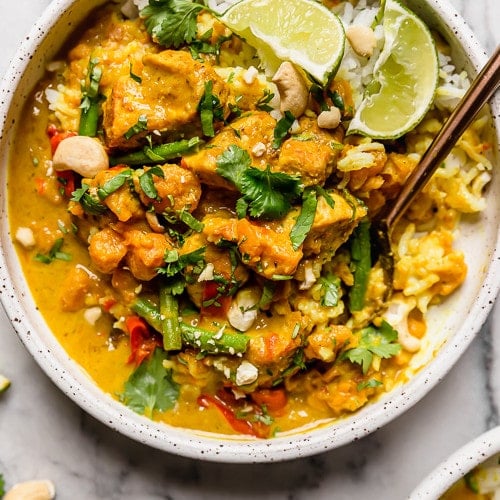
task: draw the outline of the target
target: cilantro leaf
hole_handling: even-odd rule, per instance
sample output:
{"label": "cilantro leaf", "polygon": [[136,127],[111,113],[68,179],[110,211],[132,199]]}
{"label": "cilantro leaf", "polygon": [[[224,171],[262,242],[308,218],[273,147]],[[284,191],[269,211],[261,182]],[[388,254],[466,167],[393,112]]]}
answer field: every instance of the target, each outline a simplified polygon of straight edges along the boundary
{"label": "cilantro leaf", "polygon": [[340,278],[339,278],[333,274],[329,273],[328,274],[319,278],[319,282],[321,286],[321,298],[320,300],[322,305],[328,307],[333,307],[337,306],[340,294]]}
{"label": "cilantro leaf", "polygon": [[303,201],[300,213],[290,233],[290,239],[294,250],[298,250],[306,238],[312,226],[316,212],[317,204],[317,195],[315,189],[306,189],[303,194],[302,199]]}
{"label": "cilantro leaf", "polygon": [[199,111],[203,134],[209,137],[213,137],[215,134],[214,125],[214,121],[224,121],[224,111],[222,106],[218,97],[212,93],[213,87],[213,83],[211,80],[205,83],[205,87],[204,94],[199,103]]}
{"label": "cilantro leaf", "polygon": [[216,171],[220,175],[231,182],[241,191],[243,173],[249,168],[251,168],[251,157],[247,151],[235,145],[231,145],[220,155],[216,158],[217,167]]}
{"label": "cilantro leaf", "polygon": [[161,167],[157,166],[154,166],[145,171],[144,173],[139,176],[139,184],[143,192],[150,198],[154,200],[158,198],[158,193],[153,179],[153,175],[163,178],[165,175]]}
{"label": "cilantro leaf", "polygon": [[237,213],[241,219],[247,211],[251,217],[260,218],[269,220],[281,218],[290,210],[292,204],[301,193],[301,184],[299,178],[279,172],[271,172],[269,164],[264,171],[251,166],[251,158],[247,151],[235,145],[231,145],[226,151],[217,157],[217,173],[234,184],[243,196],[237,203]]}
{"label": "cilantro leaf", "polygon": [[205,251],[205,247],[201,247],[191,252],[180,255],[177,250],[169,250],[165,251],[164,260],[167,266],[156,269],[159,275],[163,275],[166,279],[164,283],[172,295],[180,295],[184,290],[186,279],[183,274],[188,266],[193,266],[192,274],[200,274],[205,264],[204,257]]}
{"label": "cilantro leaf", "polygon": [[266,219],[271,220],[283,217],[291,209],[291,204],[300,194],[300,183],[298,178],[279,172],[271,172],[269,164],[264,171],[256,168],[250,168],[245,171],[242,178],[241,189],[243,196],[248,203],[249,213],[251,217]]}
{"label": "cilantro leaf", "polygon": [[90,186],[84,183],[83,182],[81,188],[76,189],[72,194],[71,201],[79,203],[87,214],[92,215],[101,215],[105,213],[107,209],[104,205],[100,203],[98,196],[93,196],[90,192]]}
{"label": "cilantro leaf", "polygon": [[127,180],[131,178],[132,173],[130,169],[127,169],[120,172],[115,176],[110,179],[104,183],[104,185],[97,190],[97,194],[100,200],[104,200],[108,196],[119,189]]}
{"label": "cilantro leaf", "polygon": [[166,358],[165,352],[161,349],[157,348],[149,359],[141,364],[132,374],[125,384],[123,393],[119,394],[120,401],[137,413],[151,417],[154,411],[164,411],[172,408],[177,400],[179,395],[179,385],[173,381],[171,371],[164,368],[163,362]]}
{"label": "cilantro leaf", "polygon": [[140,115],[137,122],[133,126],[128,129],[124,135],[125,139],[129,140],[130,139],[135,135],[139,134],[144,131],[148,131],[147,122],[148,120],[146,115]]}
{"label": "cilantro leaf", "polygon": [[142,9],[140,13],[144,19],[146,28],[149,33],[155,41],[166,47],[170,47],[179,48],[182,44],[191,42],[195,39],[197,31],[197,15],[205,7],[190,0],[149,0],[149,5]]}
{"label": "cilantro leaf", "polygon": [[286,136],[287,136],[290,129],[295,120],[295,116],[289,111],[285,111],[284,116],[278,121],[274,130],[273,148],[278,149],[281,145]]}
{"label": "cilantro leaf", "polygon": [[49,264],[56,259],[68,262],[72,260],[72,255],[61,250],[64,243],[64,238],[59,238],[55,240],[55,241],[48,253],[49,254],[43,254],[37,253],[34,258],[37,261],[45,264]]}
{"label": "cilantro leaf", "polygon": [[378,328],[373,325],[371,325],[359,331],[359,341],[358,346],[347,350],[342,353],[341,359],[347,359],[354,363],[361,364],[363,373],[366,374],[372,363],[374,354],[375,355],[385,359],[389,358],[399,353],[401,349],[401,345],[397,341],[398,334],[389,323],[383,320],[381,326]]}
{"label": "cilantro leaf", "polygon": [[0,498],[2,498],[5,493],[5,482],[2,474],[0,474]]}

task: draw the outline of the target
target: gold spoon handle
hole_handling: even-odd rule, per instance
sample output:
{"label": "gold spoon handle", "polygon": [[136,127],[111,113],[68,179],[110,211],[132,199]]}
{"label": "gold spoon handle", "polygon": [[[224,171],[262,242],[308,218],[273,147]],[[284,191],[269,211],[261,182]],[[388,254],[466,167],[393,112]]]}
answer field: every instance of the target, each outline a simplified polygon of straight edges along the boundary
{"label": "gold spoon handle", "polygon": [[384,218],[385,226],[390,231],[437,168],[441,164],[486,102],[490,99],[497,89],[500,83],[500,46],[498,46],[487,63],[472,83],[468,90],[422,157],[418,165],[410,175],[397,198]]}

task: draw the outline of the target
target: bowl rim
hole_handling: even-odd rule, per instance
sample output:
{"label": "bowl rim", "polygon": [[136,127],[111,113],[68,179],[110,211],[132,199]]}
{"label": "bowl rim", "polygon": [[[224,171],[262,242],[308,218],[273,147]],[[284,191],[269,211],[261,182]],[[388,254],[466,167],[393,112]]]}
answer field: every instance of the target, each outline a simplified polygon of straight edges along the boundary
{"label": "bowl rim", "polygon": [[[425,368],[425,373],[420,372],[407,384],[390,392],[390,399],[384,398],[370,405],[370,411],[358,415],[355,421],[346,420],[332,426],[325,426],[289,436],[285,435],[268,440],[239,440],[226,436],[216,439],[211,435],[167,426],[169,430],[166,437],[165,424],[158,424],[138,415],[95,388],[90,380],[86,384],[83,375],[76,375],[66,368],[72,364],[68,357],[66,366],[59,362],[54,363],[52,349],[58,349],[53,345],[47,347],[37,335],[37,324],[25,320],[23,305],[7,267],[6,253],[3,244],[0,250],[0,300],[20,339],[42,369],[65,394],[88,413],[109,427],[135,440],[164,451],[187,457],[217,462],[238,463],[260,463],[286,460],[313,455],[336,448],[368,435],[394,419],[413,406],[444,377],[468,346],[485,321],[500,287],[500,250],[497,238],[496,246],[489,262],[489,269],[482,287],[482,293],[473,303],[467,320],[459,330],[463,333],[452,345],[442,346],[439,355],[446,360]],[[52,0],[18,50],[0,86],[0,115],[4,132],[13,94],[11,88],[18,85],[24,72],[30,63],[30,55],[55,25],[60,14],[74,4],[75,0]],[[467,46],[469,58],[476,70],[485,63],[486,55],[473,33],[448,0],[427,0],[427,4],[456,34],[460,33],[461,44]],[[500,103],[498,99],[493,103],[493,113],[497,121],[497,134],[500,127]],[[92,5],[102,4],[104,0],[95,0]],[[7,227],[6,234],[11,234]]]}
{"label": "bowl rim", "polygon": [[432,500],[438,498],[475,467],[480,465],[490,458],[500,453],[500,426],[497,426],[487,431],[465,444],[440,463],[412,492],[408,498],[411,500]]}

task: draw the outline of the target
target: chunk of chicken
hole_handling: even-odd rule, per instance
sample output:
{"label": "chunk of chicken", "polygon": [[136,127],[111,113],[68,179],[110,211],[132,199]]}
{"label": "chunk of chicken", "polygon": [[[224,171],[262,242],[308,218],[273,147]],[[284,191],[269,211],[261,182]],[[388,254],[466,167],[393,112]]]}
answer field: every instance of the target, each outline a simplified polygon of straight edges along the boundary
{"label": "chunk of chicken", "polygon": [[332,256],[341,245],[346,242],[350,235],[362,218],[366,216],[367,210],[365,206],[358,200],[354,197],[347,197],[341,193],[333,191],[329,193],[334,203],[333,209],[323,197],[319,197],[315,217],[310,231],[303,244],[303,251],[305,256],[316,255],[320,254],[326,257]]}
{"label": "chunk of chicken", "polygon": [[[218,97],[221,104],[229,111],[226,105],[229,93],[226,85],[211,66],[195,61],[189,52],[166,50],[156,54],[147,54],[143,59],[143,68],[139,75],[141,79],[140,83],[129,76],[122,77],[117,80],[105,105],[103,123],[107,147],[129,148],[138,146],[142,138],[149,133],[156,131],[175,137],[181,134],[192,135],[198,134],[201,128],[198,110],[198,105],[205,92],[205,83],[211,81],[213,86],[212,94]],[[124,135],[138,123],[141,117],[145,117],[147,121],[146,129],[127,140]]]}
{"label": "chunk of chicken", "polygon": [[317,120],[304,116],[299,121],[299,131],[283,142],[277,164],[271,169],[288,174],[300,176],[304,185],[308,186],[318,184],[323,185],[335,166],[341,148],[334,146],[342,143],[344,136],[344,131],[342,127],[331,130],[322,129],[318,125]]}
{"label": "chunk of chicken", "polygon": [[[252,166],[264,170],[268,163],[273,164],[278,151],[272,149],[271,145],[274,137],[274,129],[277,121],[265,112],[255,112],[237,119],[223,129],[208,143],[207,147],[195,154],[183,157],[183,164],[197,175],[201,182],[213,187],[235,190],[234,185],[216,173],[217,166],[216,161],[218,156],[225,152],[229,146],[235,145],[247,151],[251,158]],[[265,146],[263,148],[257,147],[261,145]]]}
{"label": "chunk of chicken", "polygon": [[293,275],[303,255],[301,249],[294,250],[290,238],[290,232],[295,220],[290,216],[281,221],[265,222],[259,222],[246,219],[223,218],[215,216],[208,216],[203,219],[204,225],[204,233],[209,241],[217,244],[224,240],[236,243],[244,263],[258,274],[268,279],[280,275],[289,276]]}

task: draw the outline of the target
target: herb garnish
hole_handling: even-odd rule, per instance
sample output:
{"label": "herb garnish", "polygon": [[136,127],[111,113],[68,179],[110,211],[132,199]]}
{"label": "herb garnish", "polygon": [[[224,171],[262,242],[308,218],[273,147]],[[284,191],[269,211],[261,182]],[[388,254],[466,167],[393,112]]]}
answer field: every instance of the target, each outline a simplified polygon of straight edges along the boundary
{"label": "herb garnish", "polygon": [[318,202],[316,190],[312,188],[304,190],[302,198],[302,205],[300,213],[290,233],[290,239],[294,250],[298,250],[306,238],[312,226],[314,219]]}
{"label": "herb garnish", "polygon": [[334,307],[338,305],[338,301],[340,296],[340,278],[335,275],[331,273],[327,273],[325,276],[321,276],[318,281],[321,287],[321,297],[320,301],[321,305],[328,307]]}
{"label": "herb garnish", "polygon": [[243,196],[237,201],[237,212],[240,219],[248,213],[251,217],[271,220],[283,217],[290,209],[292,204],[301,194],[300,178],[279,172],[271,172],[269,164],[264,171],[251,166],[251,158],[247,151],[235,145],[231,145],[226,151],[217,157],[217,173],[234,184]]}
{"label": "herb garnish", "polygon": [[150,168],[143,173],[139,177],[139,183],[142,190],[148,197],[154,200],[158,199],[158,193],[153,180],[153,174],[164,179],[164,173],[161,167],[155,166]]}
{"label": "herb garnish", "polygon": [[100,200],[104,200],[108,196],[119,189],[127,180],[131,178],[132,173],[130,169],[125,169],[104,183],[105,184],[97,189],[97,194]]}
{"label": "herb garnish", "polygon": [[195,39],[197,31],[197,16],[199,12],[207,7],[189,0],[149,0],[149,5],[142,9],[140,13],[144,20],[147,31],[158,43],[166,47],[170,47],[179,48],[182,44],[191,42]]}
{"label": "herb garnish", "polygon": [[131,127],[130,127],[124,135],[125,139],[129,140],[130,139],[135,135],[140,134],[140,133],[148,130],[147,125],[147,116],[145,115],[140,115],[137,122]]}
{"label": "herb garnish", "polygon": [[62,253],[61,249],[64,243],[64,238],[59,238],[55,240],[55,241],[48,253],[49,254],[43,254],[37,253],[34,258],[37,261],[46,264],[50,264],[56,259],[64,261],[71,261],[72,257],[69,253],[63,252]]}
{"label": "herb garnish", "polygon": [[97,65],[99,61],[95,58],[91,58],[89,62],[87,74],[87,82],[82,88],[82,99],[80,105],[81,112],[79,128],[79,135],[94,137],[97,133],[97,129],[100,112],[100,101],[104,98],[99,91],[99,86],[102,75],[102,69]]}
{"label": "herb garnish", "polygon": [[278,149],[281,145],[286,136],[287,136],[290,129],[295,120],[294,116],[291,112],[287,110],[282,118],[278,121],[274,130],[274,139],[272,144],[273,148]]}
{"label": "herb garnish", "polygon": [[215,134],[214,125],[214,121],[224,121],[224,110],[218,97],[212,93],[213,89],[213,83],[210,79],[208,82],[205,82],[205,89],[204,94],[199,104],[199,111],[203,134],[209,137],[213,137]]}
{"label": "herb garnish", "polygon": [[87,214],[92,215],[100,215],[104,214],[107,209],[104,205],[100,203],[98,196],[91,194],[89,185],[82,183],[81,188],[76,189],[72,194],[71,201],[79,203]]}
{"label": "herb garnish", "polygon": [[157,348],[149,359],[145,361],[134,371],[125,384],[123,393],[119,394],[120,401],[137,413],[152,417],[154,411],[164,411],[173,408],[179,396],[179,385],[173,381],[171,370],[164,369],[163,362],[167,357],[163,350]]}
{"label": "herb garnish", "polygon": [[399,353],[401,349],[401,345],[397,343],[398,333],[389,323],[383,320],[379,328],[372,325],[364,328],[358,332],[359,340],[357,347],[345,350],[341,355],[341,359],[347,359],[354,363],[360,364],[362,367],[363,375],[367,373],[372,363],[374,355],[383,358],[389,358]]}

